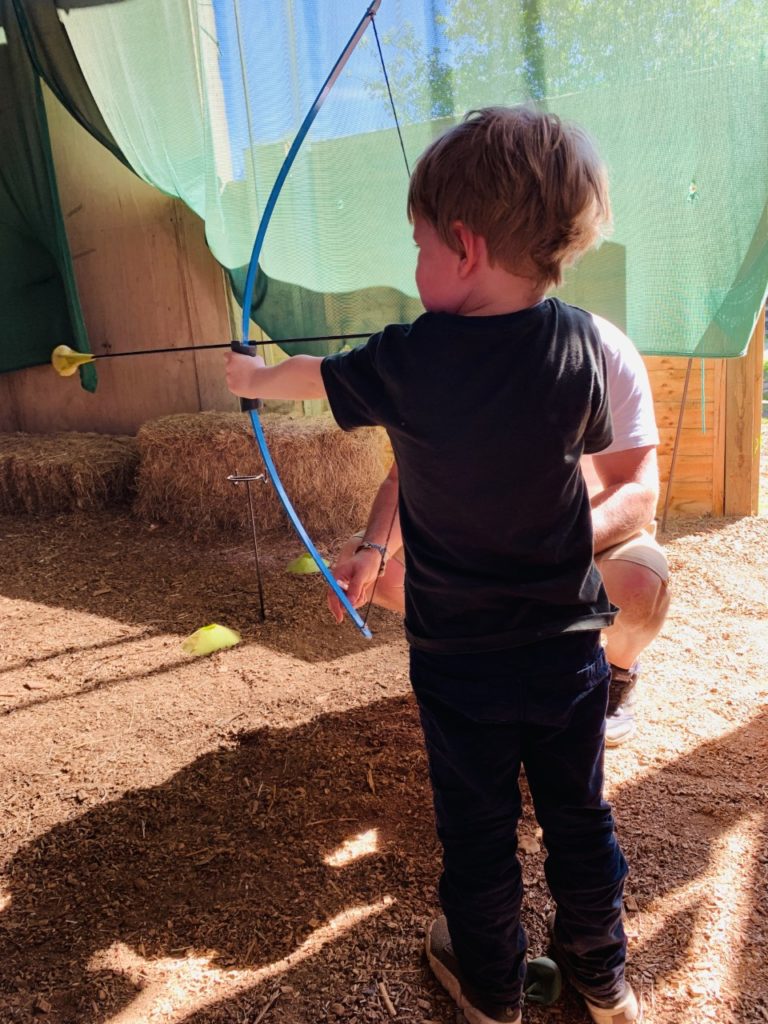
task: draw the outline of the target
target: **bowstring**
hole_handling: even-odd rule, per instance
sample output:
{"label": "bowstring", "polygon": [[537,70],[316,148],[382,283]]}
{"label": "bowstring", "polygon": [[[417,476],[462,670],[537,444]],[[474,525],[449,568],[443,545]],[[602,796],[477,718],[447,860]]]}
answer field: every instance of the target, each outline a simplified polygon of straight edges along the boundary
{"label": "bowstring", "polygon": [[[371,17],[371,22],[393,118],[407,174],[409,181],[411,176],[411,171],[399,118],[391,87],[390,80],[376,23],[375,17]],[[395,522],[399,509],[399,498],[395,504],[384,543],[384,549],[380,558],[379,571],[374,584],[363,619],[363,623],[366,627],[373,604],[376,591],[378,584],[384,573],[384,563]]]}
{"label": "bowstring", "polygon": [[376,24],[375,17],[372,17],[371,22],[384,78],[385,83],[401,150],[409,180],[411,175],[411,171],[406,151],[400,123],[392,91],[382,47]]}

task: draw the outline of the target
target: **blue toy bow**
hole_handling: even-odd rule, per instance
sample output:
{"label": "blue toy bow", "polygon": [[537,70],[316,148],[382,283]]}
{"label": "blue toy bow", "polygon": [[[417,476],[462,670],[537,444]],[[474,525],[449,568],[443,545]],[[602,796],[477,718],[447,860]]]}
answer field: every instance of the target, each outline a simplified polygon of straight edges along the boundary
{"label": "blue toy bow", "polygon": [[[259,259],[268,227],[280,192],[298,152],[320,109],[352,53],[380,7],[381,0],[372,0],[322,86],[304,119],[286,156],[271,191],[258,227],[246,278],[242,308],[242,342],[232,341],[232,350],[242,354],[255,355],[256,348],[248,343],[251,304]],[[272,459],[264,434],[259,414],[260,400],[240,399],[241,409],[249,413],[255,437],[269,479],[295,530],[326,581],[363,637],[370,640],[372,633],[330,572],[298,516],[286,492]]]}

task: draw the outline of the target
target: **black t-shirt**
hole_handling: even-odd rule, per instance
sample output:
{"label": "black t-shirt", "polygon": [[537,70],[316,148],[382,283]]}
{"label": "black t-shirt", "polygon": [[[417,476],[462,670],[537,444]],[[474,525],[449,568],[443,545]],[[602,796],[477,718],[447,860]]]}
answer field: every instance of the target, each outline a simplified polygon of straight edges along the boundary
{"label": "black t-shirt", "polygon": [[593,563],[591,511],[579,463],[582,454],[602,451],[612,440],[603,352],[598,332],[588,312],[549,298],[534,307],[504,316],[476,317],[426,313],[410,325],[390,325],[360,348],[323,359],[322,375],[333,414],[343,430],[382,424],[390,436],[399,471],[401,522],[406,562],[406,631],[412,646],[445,653],[505,649],[574,630],[598,629],[611,623],[614,613]]}

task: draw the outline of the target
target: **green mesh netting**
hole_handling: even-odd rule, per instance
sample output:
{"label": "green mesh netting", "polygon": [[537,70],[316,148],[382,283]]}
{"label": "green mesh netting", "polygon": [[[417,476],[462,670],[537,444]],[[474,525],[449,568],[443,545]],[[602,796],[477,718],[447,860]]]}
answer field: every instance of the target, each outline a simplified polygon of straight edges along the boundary
{"label": "green mesh netting", "polygon": [[[58,199],[39,79],[31,67],[14,7],[10,0],[0,0],[0,207],[0,372],[49,362],[52,348],[59,340],[82,350],[88,345]],[[91,390],[95,385],[95,372],[91,366],[82,375],[83,384]]]}
{"label": "green mesh netting", "polygon": [[[536,98],[553,111],[583,123],[595,135],[610,168],[616,228],[611,239],[570,273],[561,294],[618,322],[645,354],[728,357],[744,353],[768,284],[768,70],[765,0],[383,0],[376,19],[410,163],[433,136],[471,107]],[[208,243],[242,297],[243,280],[258,223],[288,148],[327,73],[367,7],[352,0],[217,0],[204,4],[127,0],[63,0],[52,25],[53,0],[16,0],[30,47],[42,71],[86,124],[82,96],[90,97],[104,124],[99,130],[141,177],[191,206],[205,221]],[[407,176],[375,42],[369,29],[326,100],[289,174],[267,233],[251,313],[272,338],[354,333],[415,316],[420,310],[413,281],[414,252],[404,210]]]}

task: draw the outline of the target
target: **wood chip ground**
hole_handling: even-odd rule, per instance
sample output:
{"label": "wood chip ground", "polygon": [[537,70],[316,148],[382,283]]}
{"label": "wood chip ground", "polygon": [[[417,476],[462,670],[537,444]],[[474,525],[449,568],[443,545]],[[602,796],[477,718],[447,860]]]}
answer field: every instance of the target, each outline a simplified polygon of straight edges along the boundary
{"label": "wood chip ground", "polygon": [[[262,542],[269,620],[260,625],[250,539],[241,532],[205,546],[167,527],[152,529],[119,512],[71,518],[1,517],[0,622],[0,1024],[454,1024],[454,1009],[427,969],[421,952],[425,927],[435,912],[439,856],[418,722],[408,683],[406,649],[397,617],[374,611],[372,643],[329,621],[319,581],[287,575],[283,569],[300,550],[283,536]],[[606,754],[609,790],[631,871],[626,900],[632,977],[648,1021],[660,1024],[768,1023],[768,670],[768,518],[674,523],[668,539],[675,600],[666,629],[645,657],[638,701],[639,733],[631,744]],[[535,820],[527,803],[521,856],[528,890],[524,916],[534,954],[544,952],[548,898]],[[201,660],[182,653],[181,639],[211,621],[241,630],[243,644]],[[526,1009],[526,1021],[580,1024],[587,1019],[577,998],[567,990],[557,1007]]]}

